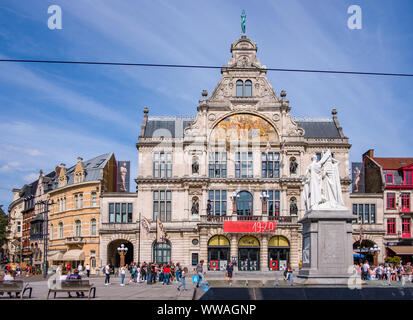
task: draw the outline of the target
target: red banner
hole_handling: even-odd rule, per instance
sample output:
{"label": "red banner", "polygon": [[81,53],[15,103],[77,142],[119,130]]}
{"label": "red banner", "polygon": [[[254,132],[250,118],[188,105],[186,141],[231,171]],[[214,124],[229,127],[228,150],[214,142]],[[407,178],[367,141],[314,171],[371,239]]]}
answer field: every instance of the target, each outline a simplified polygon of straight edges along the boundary
{"label": "red banner", "polygon": [[276,229],[276,221],[224,221],[224,232],[241,233],[261,233],[274,232]]}

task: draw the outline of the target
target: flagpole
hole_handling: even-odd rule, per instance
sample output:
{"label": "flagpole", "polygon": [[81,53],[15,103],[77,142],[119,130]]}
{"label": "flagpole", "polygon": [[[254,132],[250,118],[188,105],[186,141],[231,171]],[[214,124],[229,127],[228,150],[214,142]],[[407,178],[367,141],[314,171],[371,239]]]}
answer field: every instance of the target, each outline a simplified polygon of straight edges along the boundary
{"label": "flagpole", "polygon": [[139,230],[138,247],[138,261],[139,265],[141,263],[140,258],[141,241],[141,212],[139,212]]}

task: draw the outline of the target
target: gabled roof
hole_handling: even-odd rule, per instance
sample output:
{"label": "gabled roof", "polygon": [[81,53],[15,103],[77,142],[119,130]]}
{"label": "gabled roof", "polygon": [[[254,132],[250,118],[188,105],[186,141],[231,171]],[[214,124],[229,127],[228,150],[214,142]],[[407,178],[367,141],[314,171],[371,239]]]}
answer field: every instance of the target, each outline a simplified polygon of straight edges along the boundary
{"label": "gabled roof", "polygon": [[[84,182],[91,181],[96,181],[100,179],[101,170],[105,167],[110,158],[112,157],[113,153],[106,153],[86,161],[83,161],[83,167],[85,171],[85,175]],[[68,168],[66,173],[68,178],[67,185],[74,184],[74,174],[76,165],[73,166]],[[57,188],[58,176],[55,179],[55,188]]]}
{"label": "gabled roof", "polygon": [[305,130],[304,138],[341,138],[340,133],[335,123],[332,119],[320,119],[314,118],[316,119],[306,118],[297,118],[293,120],[299,125],[299,126]]}
{"label": "gabled roof", "polygon": [[412,164],[413,164],[413,158],[379,158],[373,157],[374,160],[385,170],[398,170],[404,167],[406,167]]}

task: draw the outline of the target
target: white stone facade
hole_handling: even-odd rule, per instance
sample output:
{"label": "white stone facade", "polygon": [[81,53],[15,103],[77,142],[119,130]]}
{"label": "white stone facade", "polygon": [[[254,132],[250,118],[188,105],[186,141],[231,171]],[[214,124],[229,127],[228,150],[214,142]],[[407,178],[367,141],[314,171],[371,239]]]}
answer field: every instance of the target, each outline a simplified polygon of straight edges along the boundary
{"label": "white stone facade", "polygon": [[[203,259],[207,263],[218,255],[220,260],[238,260],[247,255],[249,259],[248,266],[254,265],[254,258],[259,270],[266,271],[270,269],[269,246],[277,252],[288,252],[286,260],[297,267],[301,259],[301,225],[297,222],[305,213],[304,204],[301,196],[302,188],[301,180],[312,156],[330,149],[340,164],[340,174],[345,205],[350,209],[349,194],[349,141],[344,135],[337,119],[337,111],[333,110],[331,119],[294,119],[290,113],[290,107],[284,90],[279,97],[266,78],[266,67],[261,65],[256,56],[257,46],[253,41],[243,36],[231,45],[232,56],[227,66],[221,69],[222,77],[210,97],[204,90],[198,107],[196,116],[192,118],[164,117],[148,117],[149,109],[144,108],[144,118],[137,146],[139,158],[137,197],[134,201],[134,222],[139,213],[151,222],[151,232],[149,236],[141,234],[140,262],[159,260],[158,255],[167,256],[172,261],[189,267],[195,262]],[[134,251],[134,261],[138,262],[137,242],[139,237],[139,228],[136,223],[109,234],[101,234],[101,261],[105,264],[108,244],[115,239],[124,239],[133,243]],[[276,222],[276,228],[270,232],[225,232],[223,225],[228,222]],[[169,243],[159,252],[154,250],[156,234],[156,217],[160,217],[168,235]],[[116,200],[109,197],[103,197],[102,222],[108,213],[107,203]],[[273,192],[273,198],[279,193],[279,200],[262,200],[263,190]],[[223,235],[222,245],[209,246],[209,240],[212,245],[216,235]],[[221,163],[213,161],[216,152],[223,154]],[[273,247],[276,235],[282,236],[279,241],[281,248]],[[210,190],[214,192],[210,211],[207,206],[211,196]],[[239,242],[243,236],[249,236],[249,241]],[[263,162],[263,157],[270,159],[270,155],[276,160]],[[275,208],[270,205],[279,206],[279,213]],[[219,216],[216,210],[215,205],[219,206]],[[232,198],[237,194],[241,198]],[[216,202],[217,195],[221,198]]]}

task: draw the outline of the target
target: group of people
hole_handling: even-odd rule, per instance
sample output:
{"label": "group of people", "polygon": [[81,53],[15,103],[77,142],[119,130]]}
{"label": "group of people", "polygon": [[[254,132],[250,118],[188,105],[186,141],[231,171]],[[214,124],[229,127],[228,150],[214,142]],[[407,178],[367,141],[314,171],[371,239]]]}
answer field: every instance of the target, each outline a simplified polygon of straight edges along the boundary
{"label": "group of people", "polygon": [[20,265],[15,265],[17,266],[13,267],[10,265],[5,265],[3,271],[6,272],[14,277],[18,277],[23,276],[23,274],[27,277],[32,274],[36,274],[36,271],[34,267],[27,265],[24,268],[20,267]]}
{"label": "group of people", "polygon": [[400,263],[396,265],[387,263],[385,264],[374,265],[370,266],[367,260],[357,265],[355,265],[355,269],[360,276],[362,280],[382,280],[387,281],[388,285],[393,281],[399,281],[403,285],[407,282],[413,282],[413,268],[410,261],[404,265]]}
{"label": "group of people", "polygon": [[173,281],[181,282],[177,289],[178,291],[182,286],[184,291],[186,291],[186,277],[188,273],[188,267],[182,267],[179,262],[175,263],[172,262],[168,263],[158,264],[154,262],[150,263],[142,262],[144,263],[132,263],[129,265],[122,266],[119,270],[115,270],[112,266],[108,264],[104,267],[103,271],[105,274],[105,285],[110,285],[110,278],[111,274],[120,274],[121,280],[120,285],[125,287],[125,281],[128,275],[129,279],[129,283],[133,283],[137,284],[146,282],[149,286],[156,283],[161,283],[164,285],[170,285]]}

